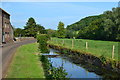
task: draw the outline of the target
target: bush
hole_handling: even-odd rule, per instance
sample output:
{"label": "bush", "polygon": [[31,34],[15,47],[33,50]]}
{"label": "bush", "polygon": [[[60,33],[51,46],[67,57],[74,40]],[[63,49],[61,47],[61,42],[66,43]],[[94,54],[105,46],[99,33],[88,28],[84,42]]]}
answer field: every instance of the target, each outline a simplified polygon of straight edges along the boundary
{"label": "bush", "polygon": [[100,57],[100,60],[104,63],[106,63],[106,59],[102,54]]}
{"label": "bush", "polygon": [[51,38],[46,34],[41,34],[37,35],[37,41],[39,44],[39,48],[41,53],[48,53],[49,51],[47,47],[47,41]]}
{"label": "bush", "polygon": [[41,55],[40,58],[40,59],[42,62],[44,69],[46,78],[48,79],[46,80],[66,80],[70,79],[66,77],[68,73],[66,71],[63,67],[63,63],[62,66],[56,67],[52,66],[52,62],[49,60],[48,59],[45,55]]}

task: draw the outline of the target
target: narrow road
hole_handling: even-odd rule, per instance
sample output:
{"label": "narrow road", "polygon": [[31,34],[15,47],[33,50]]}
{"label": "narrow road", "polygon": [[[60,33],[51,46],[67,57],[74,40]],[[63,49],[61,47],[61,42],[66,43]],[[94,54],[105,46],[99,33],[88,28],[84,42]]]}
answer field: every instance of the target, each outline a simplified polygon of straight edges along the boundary
{"label": "narrow road", "polygon": [[22,45],[36,42],[36,40],[34,39],[30,39],[32,40],[27,40],[19,42],[8,44],[4,45],[2,48],[2,77],[4,78],[5,77],[10,64],[14,55],[17,48]]}

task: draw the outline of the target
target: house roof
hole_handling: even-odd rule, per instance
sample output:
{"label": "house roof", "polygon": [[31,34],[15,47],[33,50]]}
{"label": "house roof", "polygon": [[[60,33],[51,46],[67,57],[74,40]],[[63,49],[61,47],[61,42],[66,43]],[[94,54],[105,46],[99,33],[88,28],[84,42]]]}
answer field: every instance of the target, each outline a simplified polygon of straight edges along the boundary
{"label": "house roof", "polygon": [[6,11],[1,8],[0,9],[1,10],[10,16],[10,14],[6,12]]}

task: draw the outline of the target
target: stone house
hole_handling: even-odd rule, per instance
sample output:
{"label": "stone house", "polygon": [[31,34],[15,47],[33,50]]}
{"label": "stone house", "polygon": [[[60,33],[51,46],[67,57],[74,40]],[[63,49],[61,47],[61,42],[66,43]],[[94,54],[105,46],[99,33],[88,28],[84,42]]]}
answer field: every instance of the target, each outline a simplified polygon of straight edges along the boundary
{"label": "stone house", "polygon": [[10,22],[10,14],[5,11],[4,10],[0,8],[0,44],[5,43],[13,42],[13,28]]}

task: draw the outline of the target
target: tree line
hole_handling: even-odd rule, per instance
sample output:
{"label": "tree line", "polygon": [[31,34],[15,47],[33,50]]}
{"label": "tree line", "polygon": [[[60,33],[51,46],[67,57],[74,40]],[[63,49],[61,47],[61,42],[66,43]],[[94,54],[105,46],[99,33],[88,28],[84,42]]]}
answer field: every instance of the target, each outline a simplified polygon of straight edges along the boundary
{"label": "tree line", "polygon": [[32,37],[36,37],[36,34],[47,34],[52,37],[65,38],[74,38],[72,37],[79,39],[86,39],[103,40],[120,41],[120,7],[116,7],[118,8],[114,8],[110,11],[106,11],[102,14],[95,16],[89,16],[84,18],[77,22],[70,25],[68,25],[65,29],[64,23],[60,21],[58,24],[57,29],[58,30],[46,29],[42,26],[38,24],[36,24],[35,19],[31,17],[30,19],[29,17],[27,24],[26,22],[26,26],[24,26],[24,29],[17,28],[14,32],[15,36],[23,36]]}
{"label": "tree line", "polygon": [[35,19],[31,17],[30,17],[26,23],[26,26],[24,26],[24,29],[19,28],[15,28],[14,31],[14,36],[17,37],[36,37],[37,34],[46,34],[47,33],[44,27],[39,24],[36,24]]}
{"label": "tree line", "polygon": [[59,30],[46,29],[42,26],[40,24],[36,24],[35,19],[31,17],[30,17],[26,23],[26,26],[24,26],[24,29],[19,28],[15,28],[14,31],[14,36],[17,37],[35,37],[36,39],[36,35],[39,34],[47,34],[51,37],[65,38],[65,32],[64,23],[63,22],[59,22],[58,29]]}
{"label": "tree line", "polygon": [[[106,11],[102,14],[97,16],[91,16],[84,18],[77,22],[71,25],[68,25],[66,29],[69,33],[66,37],[70,38],[74,36],[79,39],[79,38],[86,39],[102,40],[107,40],[116,41],[120,41],[120,7],[116,7],[118,8],[113,8],[112,11]],[[72,35],[70,34],[69,34],[70,33],[71,33],[72,31]]]}

